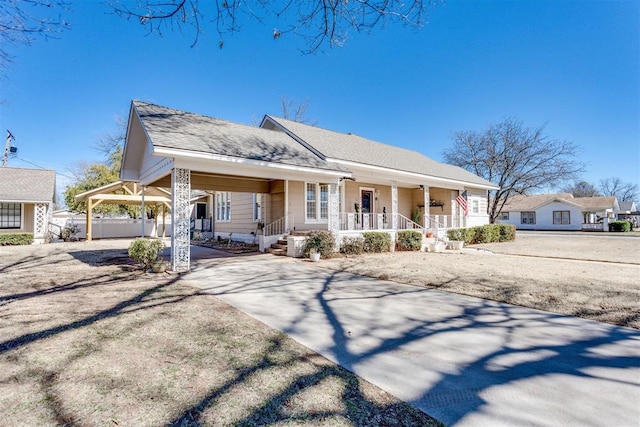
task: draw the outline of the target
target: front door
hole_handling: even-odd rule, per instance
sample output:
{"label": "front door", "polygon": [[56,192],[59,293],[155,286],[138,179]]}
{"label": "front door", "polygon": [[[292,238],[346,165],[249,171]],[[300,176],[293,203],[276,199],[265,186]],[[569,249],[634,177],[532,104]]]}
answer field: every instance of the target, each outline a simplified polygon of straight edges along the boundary
{"label": "front door", "polygon": [[373,190],[369,190],[361,189],[361,201],[362,223],[364,228],[368,229],[372,228],[373,222],[373,215],[368,215],[374,213],[373,198]]}

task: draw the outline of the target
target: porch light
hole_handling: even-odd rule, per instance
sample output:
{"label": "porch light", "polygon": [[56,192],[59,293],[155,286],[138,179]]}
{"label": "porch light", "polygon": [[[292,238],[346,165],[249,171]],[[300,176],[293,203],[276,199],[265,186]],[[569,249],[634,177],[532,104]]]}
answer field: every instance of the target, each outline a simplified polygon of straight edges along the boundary
{"label": "porch light", "polygon": [[375,197],[375,200],[378,200],[380,193],[380,192],[377,188],[374,193]]}

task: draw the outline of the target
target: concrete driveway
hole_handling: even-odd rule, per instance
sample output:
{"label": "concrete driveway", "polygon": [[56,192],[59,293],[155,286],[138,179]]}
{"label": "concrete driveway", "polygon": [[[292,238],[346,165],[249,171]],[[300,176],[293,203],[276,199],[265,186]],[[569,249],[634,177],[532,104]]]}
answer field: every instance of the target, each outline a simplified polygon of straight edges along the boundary
{"label": "concrete driveway", "polygon": [[321,269],[313,263],[268,255],[206,259],[207,250],[199,248],[193,252],[193,271],[183,276],[184,281],[211,293],[251,316],[278,330],[387,391],[449,425],[464,426],[521,426],[525,425],[640,426],[640,331],[473,298],[424,289]]}

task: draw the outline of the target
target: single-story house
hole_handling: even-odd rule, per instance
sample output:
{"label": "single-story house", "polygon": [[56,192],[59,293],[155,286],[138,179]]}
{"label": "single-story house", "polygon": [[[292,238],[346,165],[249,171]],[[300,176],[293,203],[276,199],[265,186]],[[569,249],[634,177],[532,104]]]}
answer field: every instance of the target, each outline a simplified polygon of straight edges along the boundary
{"label": "single-story house", "polygon": [[574,197],[569,193],[560,193],[556,194],[522,195],[512,196],[505,205],[496,221],[498,223],[515,225],[517,229],[526,230],[585,230],[604,231],[608,230],[608,221],[615,219],[614,211],[618,210],[619,206],[616,197]]}
{"label": "single-story house", "polygon": [[[453,227],[487,224],[487,190],[498,189],[494,184],[461,168],[435,161],[417,152],[377,142],[349,133],[341,133],[266,115],[258,128],[139,101],[133,101],[130,110],[120,179],[151,186],[171,189],[172,211],[172,265],[174,269],[188,269],[190,264],[189,236],[193,209],[192,189],[212,193],[211,203],[204,202],[194,216],[213,217],[216,232],[249,233],[262,223],[262,248],[268,245],[290,230],[330,230],[339,236],[373,230],[389,232],[394,239],[396,231],[405,229],[440,230]],[[462,193],[467,197],[468,215],[464,215],[461,205],[456,200]]]}
{"label": "single-story house", "polygon": [[626,220],[630,221],[634,224],[634,228],[640,226],[640,212],[638,211],[638,207],[635,202],[631,201],[620,201],[619,204],[619,210],[615,212],[617,219],[622,220]]}
{"label": "single-story house", "polygon": [[12,233],[21,232],[34,233],[34,243],[39,244],[45,242],[56,193],[55,188],[56,176],[55,171],[51,170],[19,168],[1,167],[0,172],[0,233]]}

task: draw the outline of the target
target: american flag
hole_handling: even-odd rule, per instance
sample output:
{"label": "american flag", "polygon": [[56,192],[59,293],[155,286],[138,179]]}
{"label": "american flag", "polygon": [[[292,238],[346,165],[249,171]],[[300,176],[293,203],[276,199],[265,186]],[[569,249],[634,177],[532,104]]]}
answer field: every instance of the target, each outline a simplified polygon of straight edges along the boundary
{"label": "american flag", "polygon": [[467,191],[465,190],[457,196],[456,201],[459,206],[462,207],[465,216],[468,216],[468,210],[467,195]]}

